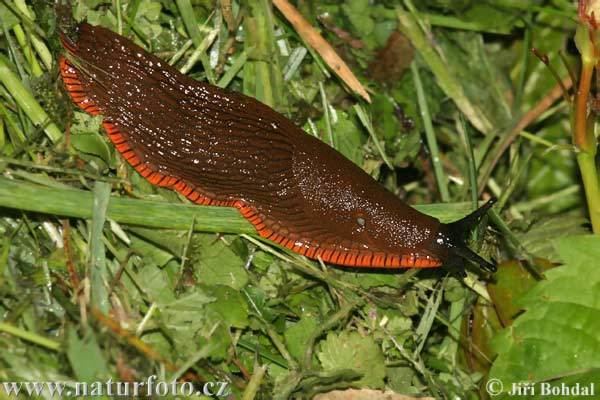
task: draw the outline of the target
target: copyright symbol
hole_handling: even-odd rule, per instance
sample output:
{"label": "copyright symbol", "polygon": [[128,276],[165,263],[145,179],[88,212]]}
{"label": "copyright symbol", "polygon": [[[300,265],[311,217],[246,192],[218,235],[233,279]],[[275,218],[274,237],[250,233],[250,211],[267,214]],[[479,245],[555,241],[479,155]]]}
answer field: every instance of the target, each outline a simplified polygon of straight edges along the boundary
{"label": "copyright symbol", "polygon": [[493,378],[488,380],[485,386],[485,388],[488,394],[492,396],[496,396],[502,393],[503,389],[503,383],[499,379]]}

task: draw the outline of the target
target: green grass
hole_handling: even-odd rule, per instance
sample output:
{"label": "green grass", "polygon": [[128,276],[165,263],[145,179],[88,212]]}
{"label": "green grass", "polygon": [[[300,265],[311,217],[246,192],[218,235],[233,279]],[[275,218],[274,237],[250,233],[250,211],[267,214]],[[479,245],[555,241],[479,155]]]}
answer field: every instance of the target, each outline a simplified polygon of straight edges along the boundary
{"label": "green grass", "polygon": [[[439,0],[390,2],[365,0],[298,2],[302,14],[332,44],[370,94],[371,104],[354,94],[267,0],[209,2],[140,0],[104,2],[76,1],[75,17],[120,31],[192,77],[252,96],[270,105],[334,147],[415,208],[447,222],[462,218],[484,197],[500,198],[493,214],[474,235],[470,246],[484,256],[501,262],[495,283],[472,271],[464,280],[444,270],[367,271],[335,268],[306,259],[263,240],[234,208],[194,206],[174,192],[150,186],[117,155],[100,128],[100,121],[74,109],[59,80],[55,61],[60,53],[54,10],[45,1],[0,1],[0,349],[0,382],[62,381],[145,381],[149,375],[186,382],[225,381],[236,399],[307,398],[337,389],[360,388],[439,398],[481,398],[488,371],[503,379],[530,379],[507,365],[535,366],[538,359],[570,360],[566,343],[595,346],[599,335],[583,328],[524,355],[504,329],[513,322],[521,337],[548,340],[545,321],[536,317],[536,306],[554,316],[564,312],[583,324],[596,319],[597,304],[578,280],[584,272],[592,285],[596,278],[584,247],[596,239],[575,236],[588,233],[585,197],[570,143],[569,110],[559,99],[526,126],[519,125],[556,84],[552,74],[528,52],[531,45],[546,53],[561,77],[568,75],[558,55],[575,31],[576,11],[570,2],[483,1]],[[577,372],[549,362],[539,370],[557,377],[572,377]],[[415,50],[415,56],[388,37],[398,29]],[[536,278],[553,264],[569,264],[549,274],[550,281],[537,285]],[[585,373],[596,371],[595,358],[581,352]],[[566,52],[566,59],[575,66],[577,57]],[[0,399],[9,398],[0,383]],[[522,293],[527,301],[514,304]],[[536,322],[528,331],[526,321]]]}

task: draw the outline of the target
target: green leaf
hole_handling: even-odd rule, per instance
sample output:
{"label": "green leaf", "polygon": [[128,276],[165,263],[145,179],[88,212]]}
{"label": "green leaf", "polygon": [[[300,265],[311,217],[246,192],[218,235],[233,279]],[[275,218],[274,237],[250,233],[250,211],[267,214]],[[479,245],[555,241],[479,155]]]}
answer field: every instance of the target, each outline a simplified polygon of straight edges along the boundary
{"label": "green leaf", "polygon": [[99,132],[103,118],[102,116],[92,116],[86,113],[77,111],[73,113],[73,119],[70,128],[70,132],[72,135],[85,134]]}
{"label": "green leaf", "polygon": [[[600,368],[600,338],[593,333],[600,331],[600,270],[597,263],[600,258],[600,238],[592,236],[574,236],[556,241],[555,245],[558,253],[565,264],[546,273],[546,280],[539,283],[521,298],[519,303],[526,311],[515,320],[514,324],[495,337],[493,345],[498,354],[489,375],[503,382],[506,388],[510,388],[510,383],[526,381],[532,382],[549,381],[557,378],[575,375],[583,371]],[[600,373],[595,379],[600,379]]]}
{"label": "green leaf", "polygon": [[166,302],[156,302],[165,321],[169,327],[176,329],[187,324],[197,325],[202,316],[205,312],[204,306],[214,302],[216,298],[207,293],[199,287],[195,287],[193,290],[173,300]]}
{"label": "green leaf", "polygon": [[392,367],[386,369],[387,371],[388,384],[390,388],[398,393],[401,393],[407,395],[419,395],[421,390],[413,385],[416,380],[416,374],[414,370],[408,367]]}
{"label": "green leaf", "polygon": [[385,363],[383,354],[380,348],[370,336],[363,336],[356,332],[350,332],[344,331],[339,334],[333,333],[329,333],[325,341],[321,343],[321,348],[317,355],[324,370],[331,371],[349,369],[362,373],[363,377],[355,383],[358,386],[367,386],[373,388],[379,388],[383,386],[385,374]]}
{"label": "green leaf", "polygon": [[319,324],[318,319],[310,315],[305,315],[296,323],[292,325],[285,331],[284,336],[286,340],[287,347],[293,357],[298,360],[302,359],[306,350],[308,344],[308,340]]}
{"label": "green leaf", "polygon": [[600,239],[598,236],[584,235],[573,236],[559,240],[554,244],[563,262],[573,265],[584,266],[593,266],[600,258]]}
{"label": "green leaf", "polygon": [[508,34],[518,24],[522,22],[522,13],[512,12],[508,12],[500,7],[492,4],[477,4],[476,2],[463,13],[459,14],[461,22],[467,24],[473,24],[480,31],[504,33]]}
{"label": "green leaf", "polygon": [[373,124],[377,132],[387,140],[394,139],[398,134],[400,130],[400,124],[395,112],[394,104],[390,100],[388,96],[382,95],[375,95],[372,99]]}
{"label": "green leaf", "polygon": [[173,286],[176,285],[172,281],[166,268],[159,268],[149,260],[141,272],[135,275],[139,283],[143,288],[145,293],[147,293],[152,301],[163,304],[167,304],[175,300],[175,296],[173,292]]}
{"label": "green leaf", "polygon": [[531,289],[537,282],[534,276],[528,271],[516,260],[509,260],[509,261],[501,263],[495,276],[495,282],[488,284],[488,290],[494,301],[494,307],[501,321],[507,325],[522,311],[521,306],[515,300]]}
{"label": "green leaf", "polygon": [[[332,127],[334,139],[334,141],[337,145],[337,150],[339,151],[345,156],[359,166],[362,165],[364,154],[362,147],[365,142],[365,138],[361,133],[361,131],[352,120],[347,113],[339,111],[337,114],[338,119]],[[321,120],[322,125],[324,126],[324,120]]]}
{"label": "green leaf", "polygon": [[4,29],[11,29],[20,22],[19,18],[5,5],[0,1],[0,20]]}
{"label": "green leaf", "polygon": [[99,346],[94,332],[88,330],[84,337],[80,338],[76,329],[71,326],[68,330],[67,343],[67,348],[66,352],[72,369],[78,381],[85,382],[90,382],[110,376],[107,368],[106,361],[102,355],[102,351]]}
{"label": "green leaf", "polygon": [[[242,298],[237,291],[231,294],[232,289],[225,286],[215,287],[208,287],[196,286],[189,292],[172,301],[164,303],[157,303],[160,310],[160,318],[158,322],[168,337],[170,343],[174,343],[178,355],[184,357],[210,343],[212,347],[210,353],[211,358],[219,359],[224,357],[228,348],[231,344],[231,336],[228,329],[232,326],[242,326],[244,321],[244,304],[238,301]],[[165,341],[163,336],[159,336],[151,334],[143,336],[145,340],[158,347],[165,348]],[[227,295],[236,298],[237,302],[226,298]]]}
{"label": "green leaf", "polygon": [[152,258],[155,263],[160,267],[162,267],[175,257],[169,252],[163,250],[155,245],[139,238],[133,235],[130,236],[131,243],[130,247],[139,253],[144,255],[144,258]]}
{"label": "green leaf", "polygon": [[136,17],[140,18],[143,17],[150,21],[158,21],[162,7],[159,1],[148,0],[144,0],[140,2],[138,11]]}
{"label": "green leaf", "polygon": [[162,310],[163,314],[173,313],[171,322],[183,321],[187,322],[194,317],[188,313],[202,312],[202,307],[213,302],[217,299],[204,291],[198,288],[174,300],[167,303],[157,303]]}
{"label": "green leaf", "polygon": [[231,248],[225,242],[214,235],[198,235],[195,244],[199,248],[195,251],[198,263],[197,267],[198,275],[203,283],[207,285],[226,285],[238,290],[246,286],[248,279],[247,271],[244,269],[246,261],[237,256]]}
{"label": "green leaf", "polygon": [[361,36],[367,36],[372,32],[376,24],[370,16],[370,10],[372,6],[368,0],[352,0],[347,2],[341,7],[344,13],[349,20],[355,32],[360,32]]}
{"label": "green leaf", "polygon": [[[386,152],[393,155],[393,164],[397,166],[404,166],[415,158],[421,148],[421,137],[420,130],[422,118],[417,115],[417,110],[414,106],[414,96],[416,96],[412,82],[408,85],[406,79],[401,79],[397,89],[394,94],[394,99],[399,103],[398,107],[394,104],[390,97],[383,95],[377,95],[373,96],[373,123],[377,133],[385,139],[386,145]],[[404,129],[401,125],[398,115],[400,109],[406,118],[413,118],[412,120],[417,122],[418,129]],[[436,113],[439,109],[439,105],[436,100],[429,97],[427,102],[432,104],[432,112]],[[431,86],[433,86],[427,78],[427,83]]]}
{"label": "green leaf", "polygon": [[83,153],[93,155],[98,157],[108,165],[111,165],[112,158],[111,155],[111,151],[106,141],[102,137],[99,132],[99,126],[102,119],[101,117],[92,117],[83,113],[78,112],[74,114],[73,124],[71,127],[71,145],[77,150]]}
{"label": "green leaf", "polygon": [[351,272],[344,274],[340,277],[343,281],[358,285],[365,289],[384,286],[393,287],[397,287],[402,281],[402,275],[395,275],[387,273],[381,273],[375,272],[367,274],[355,273],[349,273]]}
{"label": "green leaf", "polygon": [[544,219],[534,223],[528,231],[517,235],[521,245],[531,253],[539,257],[543,257],[550,260],[556,260],[558,256],[551,240],[561,237],[577,235],[582,235],[590,231],[585,225],[589,221],[582,216],[576,215],[567,216],[563,214],[562,215]]}
{"label": "green leaf", "polygon": [[317,315],[321,316],[326,315],[332,312],[334,308],[327,302],[327,291],[320,287],[315,287],[308,290],[303,290],[300,292],[287,297],[285,302],[285,306],[292,310],[292,311],[298,315],[303,316],[313,315],[313,318],[318,318]]}
{"label": "green leaf", "polygon": [[209,304],[206,308],[218,314],[221,320],[229,327],[243,328],[248,325],[248,307],[246,302],[239,291],[235,290],[228,286],[224,286],[219,286],[204,287],[205,292],[216,299],[213,303]]}

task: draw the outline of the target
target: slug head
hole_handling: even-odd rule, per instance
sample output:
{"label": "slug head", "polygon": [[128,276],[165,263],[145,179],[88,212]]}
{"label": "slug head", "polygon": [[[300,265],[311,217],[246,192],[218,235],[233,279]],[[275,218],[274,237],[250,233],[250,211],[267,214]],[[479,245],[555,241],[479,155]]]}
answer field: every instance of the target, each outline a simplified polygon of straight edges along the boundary
{"label": "slug head", "polygon": [[469,233],[478,225],[482,218],[497,200],[491,198],[488,202],[470,214],[463,218],[454,222],[442,225],[434,245],[436,250],[447,254],[447,263],[450,267],[456,260],[467,260],[477,265],[483,270],[492,273],[497,270],[496,265],[486,260],[470,249],[466,244]]}

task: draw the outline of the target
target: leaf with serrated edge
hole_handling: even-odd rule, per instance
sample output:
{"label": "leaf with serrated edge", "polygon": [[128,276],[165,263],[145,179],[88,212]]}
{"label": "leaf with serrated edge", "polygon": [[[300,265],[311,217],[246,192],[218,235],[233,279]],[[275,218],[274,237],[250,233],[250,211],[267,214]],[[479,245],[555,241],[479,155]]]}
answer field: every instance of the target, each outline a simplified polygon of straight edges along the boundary
{"label": "leaf with serrated edge", "polygon": [[600,238],[592,236],[574,236],[557,240],[555,246],[561,259],[565,264],[546,273],[546,280],[540,282],[521,298],[518,302],[526,311],[516,319],[514,324],[495,337],[493,344],[499,354],[490,372],[490,377],[496,378],[503,382],[507,390],[513,382],[531,381],[537,382],[569,376],[600,367],[600,339],[596,333],[600,330],[600,271],[598,263],[600,259]]}
{"label": "leaf with serrated edge", "polygon": [[355,383],[358,386],[365,386],[373,388],[379,388],[383,386],[383,380],[385,376],[385,363],[383,354],[380,348],[370,336],[363,336],[356,332],[343,332],[338,335],[333,333],[329,333],[326,339],[322,344],[319,352],[318,357],[324,370],[331,371],[337,370],[350,369],[362,373],[363,377]]}

